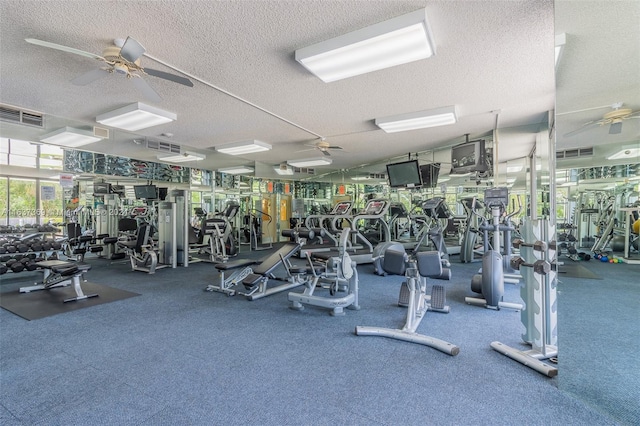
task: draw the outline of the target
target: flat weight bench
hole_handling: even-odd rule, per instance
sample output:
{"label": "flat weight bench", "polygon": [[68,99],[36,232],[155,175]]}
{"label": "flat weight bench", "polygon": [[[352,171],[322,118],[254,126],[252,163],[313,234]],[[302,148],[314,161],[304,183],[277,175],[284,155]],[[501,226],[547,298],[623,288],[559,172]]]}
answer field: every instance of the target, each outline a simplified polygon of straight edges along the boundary
{"label": "flat weight bench", "polygon": [[39,262],[39,266],[43,268],[44,274],[42,282],[32,286],[19,288],[21,293],[26,293],[39,290],[48,290],[54,288],[67,286],[73,284],[76,295],[75,297],[65,299],[63,303],[100,296],[97,294],[85,294],[82,289],[81,284],[81,278],[84,273],[91,269],[91,265],[85,264],[77,264],[70,262],[55,260]]}

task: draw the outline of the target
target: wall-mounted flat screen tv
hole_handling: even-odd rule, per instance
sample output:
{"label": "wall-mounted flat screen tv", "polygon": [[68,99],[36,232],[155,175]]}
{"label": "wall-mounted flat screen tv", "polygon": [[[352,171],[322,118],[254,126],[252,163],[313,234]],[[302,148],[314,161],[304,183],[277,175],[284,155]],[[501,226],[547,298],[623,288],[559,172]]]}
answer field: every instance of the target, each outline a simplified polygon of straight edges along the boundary
{"label": "wall-mounted flat screen tv", "polygon": [[157,188],[158,192],[158,196],[159,200],[164,201],[165,201],[168,193],[168,188],[166,187],[161,187]]}
{"label": "wall-mounted flat screen tv", "polygon": [[458,145],[453,147],[451,153],[451,173],[460,174],[481,171],[479,172],[487,171],[485,144],[485,140],[477,140]]}
{"label": "wall-mounted flat screen tv", "polygon": [[432,188],[436,187],[439,175],[441,163],[431,163],[429,164],[425,164],[420,166],[420,171],[423,187]]}
{"label": "wall-mounted flat screen tv", "polygon": [[94,184],[94,188],[93,193],[102,195],[104,194],[108,194],[112,193],[111,183],[101,182],[95,182]]}
{"label": "wall-mounted flat screen tv", "polygon": [[417,160],[410,160],[402,162],[389,164],[386,165],[388,178],[390,187],[395,188],[409,188],[420,187],[422,183],[419,166]]}
{"label": "wall-mounted flat screen tv", "polygon": [[136,199],[145,200],[154,200],[158,199],[158,193],[156,185],[136,185],[133,187]]}

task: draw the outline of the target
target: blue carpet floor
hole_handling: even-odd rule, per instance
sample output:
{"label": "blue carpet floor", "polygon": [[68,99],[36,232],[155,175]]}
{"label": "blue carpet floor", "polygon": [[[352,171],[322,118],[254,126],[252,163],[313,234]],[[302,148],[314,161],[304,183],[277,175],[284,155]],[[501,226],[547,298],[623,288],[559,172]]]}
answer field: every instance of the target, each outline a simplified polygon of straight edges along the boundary
{"label": "blue carpet floor", "polygon": [[[469,282],[479,264],[453,264],[453,280],[446,284],[451,314],[428,313],[417,331],[460,345],[460,355],[453,357],[424,346],[378,337],[354,335],[355,325],[402,327],[406,310],[396,306],[401,277],[377,277],[371,265],[359,266],[361,311],[348,310],[345,316],[333,317],[321,308],[308,307],[300,312],[289,309],[286,292],[255,301],[202,291],[217,278],[213,265],[200,263],[173,270],[158,270],[154,276],[131,271],[126,264],[109,265],[107,261],[96,259],[87,277],[90,281],[142,294],[137,297],[30,321],[0,309],[0,424],[7,425],[203,425],[221,424],[318,425],[328,424],[363,425],[485,425],[601,425],[634,424],[639,418],[617,417],[610,411],[625,401],[607,400],[613,406],[603,409],[582,401],[578,384],[563,391],[564,345],[560,343],[560,375],[552,380],[490,349],[489,343],[497,339],[510,346],[527,348],[520,343],[520,313],[505,309],[497,312],[464,304],[464,297],[470,295]],[[1,291],[11,291],[37,277],[36,272],[2,276]],[[505,301],[519,301],[519,288],[508,285]],[[561,297],[568,296],[568,283],[563,283]],[[599,354],[605,354],[609,348],[596,344]],[[592,283],[607,283],[606,273],[595,271],[606,280]],[[631,266],[617,265],[619,271]]]}

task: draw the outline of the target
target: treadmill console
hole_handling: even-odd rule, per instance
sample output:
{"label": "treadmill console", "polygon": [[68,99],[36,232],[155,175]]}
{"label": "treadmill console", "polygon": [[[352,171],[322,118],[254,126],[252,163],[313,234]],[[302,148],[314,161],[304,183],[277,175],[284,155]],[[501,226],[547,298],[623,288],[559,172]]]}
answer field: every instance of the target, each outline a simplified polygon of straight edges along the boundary
{"label": "treadmill console", "polygon": [[352,206],[352,203],[348,201],[343,201],[345,202],[341,202],[337,203],[329,214],[332,215],[345,215],[349,214],[350,211]]}
{"label": "treadmill console", "polygon": [[496,188],[489,188],[485,190],[484,199],[484,203],[488,208],[495,207],[500,207],[501,210],[505,210],[508,205],[509,201],[508,188],[504,187],[500,187]]}
{"label": "treadmill console", "polygon": [[435,197],[425,201],[422,205],[422,208],[425,214],[432,218],[443,219],[447,219],[452,217],[451,211],[446,203],[444,198],[440,197]]}

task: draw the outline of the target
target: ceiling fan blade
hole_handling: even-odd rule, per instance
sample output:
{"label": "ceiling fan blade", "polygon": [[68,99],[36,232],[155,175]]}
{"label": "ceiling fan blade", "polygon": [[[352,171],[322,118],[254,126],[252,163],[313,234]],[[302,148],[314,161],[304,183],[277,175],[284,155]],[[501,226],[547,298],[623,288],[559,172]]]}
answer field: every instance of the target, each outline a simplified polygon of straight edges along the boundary
{"label": "ceiling fan blade", "polygon": [[24,40],[31,44],[37,45],[41,46],[55,49],[70,53],[76,54],[99,60],[106,61],[104,57],[92,53],[69,47],[53,43],[31,38],[28,38]]}
{"label": "ceiling fan blade", "polygon": [[120,56],[126,60],[130,62],[134,62],[138,59],[145,53],[146,50],[138,41],[128,36],[122,47],[120,52]]}
{"label": "ceiling fan blade", "polygon": [[585,124],[581,127],[575,130],[570,132],[563,135],[563,137],[570,137],[583,132],[592,128],[596,127],[600,125],[600,121],[592,121]]}
{"label": "ceiling fan blade", "polygon": [[109,73],[108,71],[100,68],[90,71],[75,78],[71,82],[72,84],[82,86],[86,85],[101,78],[106,77]]}
{"label": "ceiling fan blade", "polygon": [[333,149],[342,150],[343,148],[339,146],[330,146],[326,148],[329,149]]}
{"label": "ceiling fan blade", "polygon": [[155,90],[143,79],[139,77],[132,77],[131,79],[135,87],[142,92],[144,96],[148,99],[152,101],[159,102],[162,100]]}
{"label": "ceiling fan blade", "polygon": [[327,150],[322,149],[321,151],[323,154],[323,155],[327,156],[331,156],[330,152]]}
{"label": "ceiling fan blade", "polygon": [[178,83],[186,86],[193,87],[194,85],[192,81],[187,78],[158,70],[146,68],[144,68],[144,72],[149,75]]}
{"label": "ceiling fan blade", "polygon": [[609,130],[609,134],[620,134],[622,130],[622,121],[618,121],[620,122],[615,122],[611,124]]}

